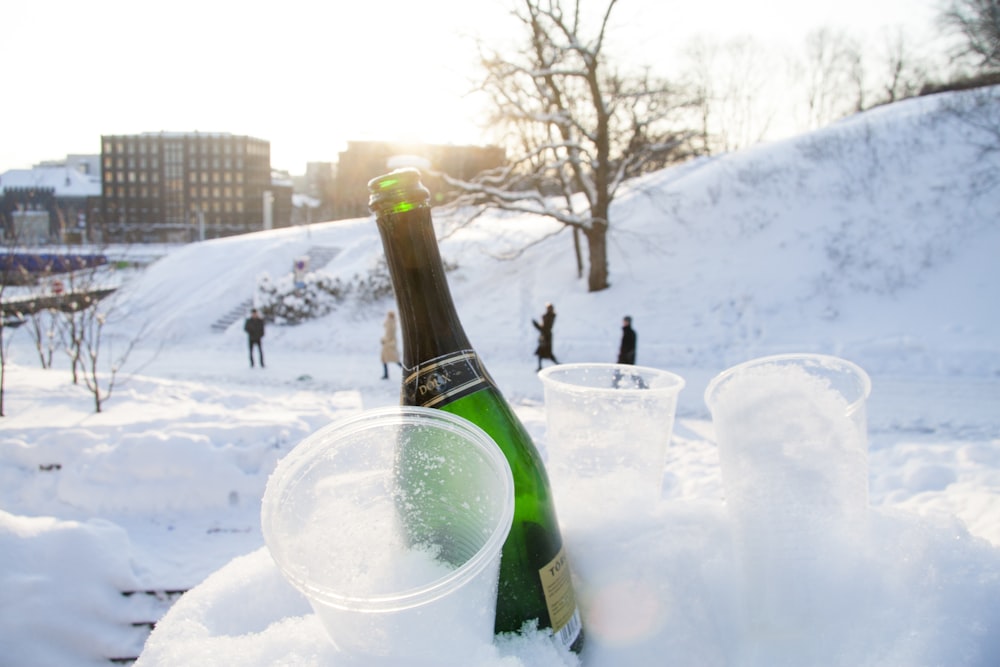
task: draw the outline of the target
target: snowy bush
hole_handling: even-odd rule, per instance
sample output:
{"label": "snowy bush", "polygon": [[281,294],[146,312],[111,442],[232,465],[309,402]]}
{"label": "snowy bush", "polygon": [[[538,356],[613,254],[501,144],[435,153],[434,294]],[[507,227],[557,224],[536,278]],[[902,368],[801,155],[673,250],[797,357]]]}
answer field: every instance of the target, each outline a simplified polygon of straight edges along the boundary
{"label": "snowy bush", "polygon": [[275,280],[268,274],[262,275],[258,281],[255,302],[265,320],[281,325],[293,325],[324,316],[332,312],[349,300],[354,304],[371,304],[379,302],[393,295],[390,277],[384,259],[380,259],[366,275],[355,274],[350,281],[344,282],[341,278],[322,271],[309,272],[303,276],[301,283],[297,285],[291,272]]}

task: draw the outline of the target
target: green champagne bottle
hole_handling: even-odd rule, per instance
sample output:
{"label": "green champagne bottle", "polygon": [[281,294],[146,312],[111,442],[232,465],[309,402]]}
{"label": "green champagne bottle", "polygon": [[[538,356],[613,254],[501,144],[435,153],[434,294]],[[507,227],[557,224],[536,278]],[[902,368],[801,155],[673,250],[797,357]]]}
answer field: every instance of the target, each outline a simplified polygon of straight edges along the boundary
{"label": "green champagne bottle", "polygon": [[403,371],[401,403],[442,409],[464,417],[479,426],[495,440],[511,465],[515,489],[515,511],[512,528],[502,550],[495,628],[497,632],[518,632],[525,622],[537,619],[539,628],[551,628],[556,639],[577,653],[582,648],[584,633],[546,471],[531,438],[497,387],[467,339],[450,294],[432,222],[430,196],[416,169],[400,169],[369,181],[370,207],[375,214],[396,298],[403,340]]}

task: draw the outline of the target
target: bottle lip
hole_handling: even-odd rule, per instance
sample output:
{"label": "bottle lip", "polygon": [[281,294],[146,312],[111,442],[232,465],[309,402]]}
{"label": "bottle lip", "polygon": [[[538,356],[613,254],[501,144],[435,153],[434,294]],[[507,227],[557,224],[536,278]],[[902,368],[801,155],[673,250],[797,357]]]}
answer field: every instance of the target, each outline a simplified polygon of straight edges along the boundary
{"label": "bottle lip", "polygon": [[393,213],[406,211],[415,208],[427,206],[430,200],[430,193],[421,181],[421,173],[417,169],[410,167],[395,170],[372,179],[368,183],[370,195],[369,204],[369,209],[376,214],[387,212]]}

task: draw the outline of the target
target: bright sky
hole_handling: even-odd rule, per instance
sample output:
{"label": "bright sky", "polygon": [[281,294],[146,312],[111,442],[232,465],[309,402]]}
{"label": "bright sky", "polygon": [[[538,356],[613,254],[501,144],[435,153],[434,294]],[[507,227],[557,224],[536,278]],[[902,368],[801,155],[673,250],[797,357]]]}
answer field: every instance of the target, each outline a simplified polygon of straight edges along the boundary
{"label": "bright sky", "polygon": [[[335,161],[348,140],[417,140],[438,143],[486,143],[490,137],[477,123],[477,101],[466,94],[478,77],[476,36],[495,45],[519,36],[507,13],[515,0],[387,0],[372,2],[185,0],[151,3],[128,0],[11,0],[4,5],[0,60],[7,75],[0,124],[0,172],[75,153],[100,153],[100,135],[168,131],[229,132],[270,140],[273,167],[303,174],[308,161]],[[681,43],[697,34],[723,36],[750,33],[771,40],[783,37],[796,45],[810,28],[840,24],[859,34],[888,24],[927,28],[933,15],[932,0],[781,0],[767,4],[767,12],[740,0],[621,0],[615,11],[614,40],[631,60],[656,66],[669,60]]]}

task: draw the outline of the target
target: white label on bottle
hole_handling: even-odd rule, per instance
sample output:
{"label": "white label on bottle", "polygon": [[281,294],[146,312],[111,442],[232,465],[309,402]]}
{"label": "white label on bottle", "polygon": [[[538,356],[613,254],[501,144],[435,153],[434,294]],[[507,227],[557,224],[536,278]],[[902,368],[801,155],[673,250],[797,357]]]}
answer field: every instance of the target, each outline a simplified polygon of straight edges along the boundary
{"label": "white label on bottle", "polygon": [[437,408],[489,386],[488,376],[477,355],[473,350],[465,350],[419,363],[404,379],[403,388],[407,404],[426,407]]}
{"label": "white label on bottle", "polygon": [[563,547],[552,561],[539,570],[541,580],[554,635],[564,646],[569,647],[575,642],[581,630],[582,625],[579,611],[577,607],[568,560]]}

